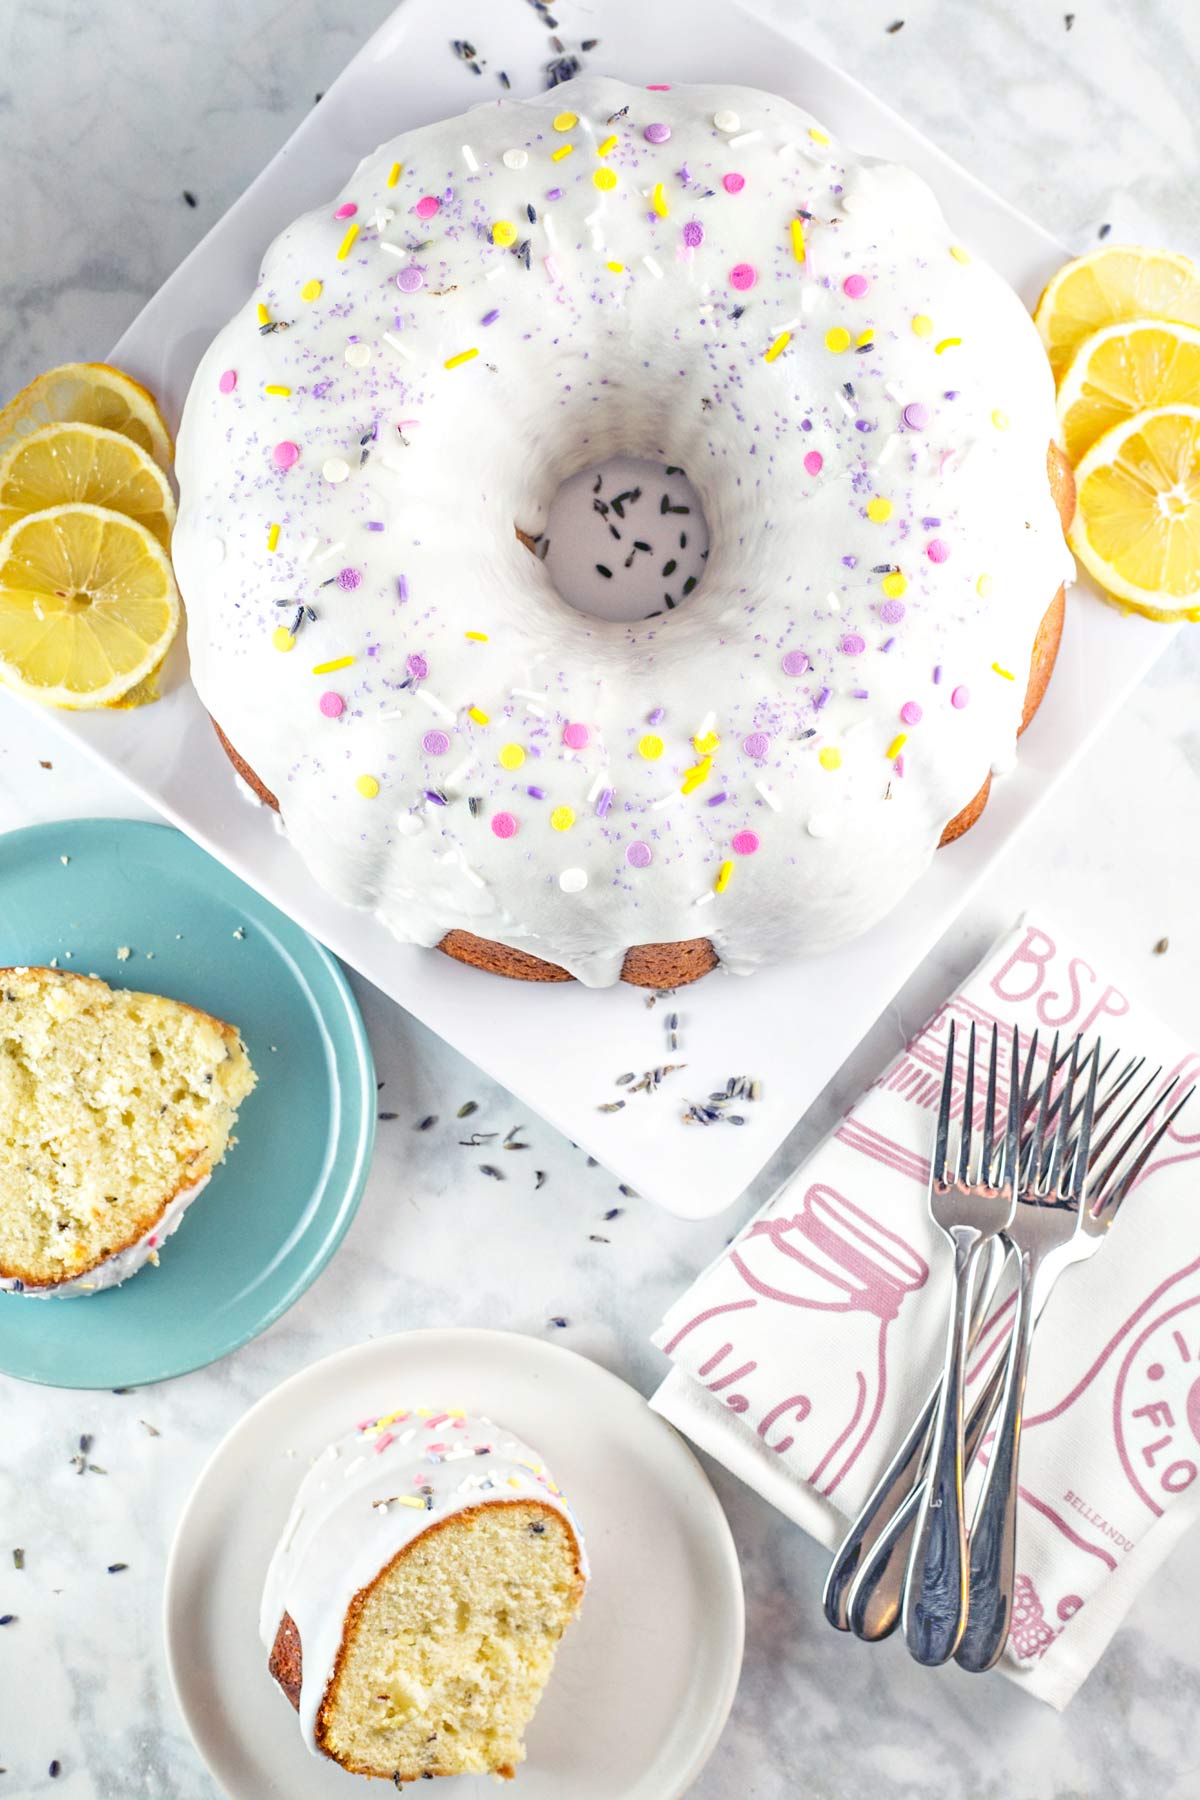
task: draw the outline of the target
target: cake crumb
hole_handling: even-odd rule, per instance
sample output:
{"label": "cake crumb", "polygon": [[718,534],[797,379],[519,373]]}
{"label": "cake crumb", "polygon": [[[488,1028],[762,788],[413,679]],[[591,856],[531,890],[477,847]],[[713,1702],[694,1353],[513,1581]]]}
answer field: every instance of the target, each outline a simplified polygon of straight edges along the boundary
{"label": "cake crumb", "polygon": [[132,948],[126,945],[117,948],[116,953],[117,959],[122,962],[128,961],[132,955]]}
{"label": "cake crumb", "polygon": [[1153,948],[1153,953],[1157,956],[1163,955],[1167,953],[1169,946],[1169,939],[1164,936],[1157,941]]}

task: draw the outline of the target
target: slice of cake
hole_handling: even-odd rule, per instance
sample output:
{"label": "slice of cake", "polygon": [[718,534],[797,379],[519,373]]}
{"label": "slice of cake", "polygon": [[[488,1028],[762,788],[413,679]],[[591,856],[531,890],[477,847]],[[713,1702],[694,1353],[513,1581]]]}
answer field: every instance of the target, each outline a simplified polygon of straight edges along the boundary
{"label": "slice of cake", "polygon": [[112,989],[95,977],[36,967],[0,969],[0,1288],[32,1295],[93,1291],[120,1283],[152,1258],[226,1153],[239,1106],[256,1084],[249,1058],[235,1027],[181,1003],[156,995]]}
{"label": "slice of cake", "polygon": [[404,1782],[466,1772],[511,1778],[525,1753],[522,1737],[551,1673],[559,1639],[581,1604],[588,1570],[580,1532],[565,1499],[534,1451],[484,1418],[420,1408],[372,1418],[326,1449],[303,1480],[267,1575],[259,1624],[271,1673],[296,1708],[307,1745],[352,1772]]}

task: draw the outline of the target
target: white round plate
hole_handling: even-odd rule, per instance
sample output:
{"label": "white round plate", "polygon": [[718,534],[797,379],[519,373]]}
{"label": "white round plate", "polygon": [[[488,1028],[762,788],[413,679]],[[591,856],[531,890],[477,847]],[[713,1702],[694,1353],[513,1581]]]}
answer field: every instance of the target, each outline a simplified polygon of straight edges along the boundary
{"label": "white round plate", "polygon": [[[580,1618],[565,1635],[553,1677],[527,1735],[527,1757],[511,1790],[519,1800],[676,1800],[687,1792],[714,1748],[731,1706],[742,1662],[744,1614],[740,1569],[728,1523],[704,1472],[679,1437],[628,1385],[582,1356],[514,1333],[466,1329],[417,1331],[384,1338],[332,1355],[295,1375],[259,1402],[224,1439],[200,1475],[179,1524],[165,1576],[164,1619],[168,1663],[176,1697],[201,1757],[232,1800],[360,1800],[366,1783],[306,1749],[292,1708],[269,1676],[258,1632],[259,1598],[268,1561],[309,1461],[357,1420],[413,1404],[459,1407],[494,1418],[537,1447],[570,1498],[587,1539],[593,1572]],[[439,1779],[437,1800],[490,1800],[498,1791],[490,1777]]]}

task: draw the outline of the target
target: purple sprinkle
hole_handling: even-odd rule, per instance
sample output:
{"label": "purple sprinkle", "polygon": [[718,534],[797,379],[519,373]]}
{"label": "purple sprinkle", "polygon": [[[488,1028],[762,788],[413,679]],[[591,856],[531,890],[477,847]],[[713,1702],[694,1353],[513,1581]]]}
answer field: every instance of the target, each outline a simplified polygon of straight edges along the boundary
{"label": "purple sprinkle", "polygon": [[324,380],[313,385],[311,390],[313,398],[322,399],[329,393],[332,384],[332,380]]}
{"label": "purple sprinkle", "polygon": [[448,804],[446,796],[435,790],[424,790],[424,794],[427,801],[439,806],[444,806]]}
{"label": "purple sprinkle", "polygon": [[529,796],[539,800],[545,798],[545,790],[538,786],[528,786],[526,791]]}
{"label": "purple sprinkle", "polygon": [[843,566],[852,569],[856,568],[858,560],[854,554],[842,556],[841,561]]}
{"label": "purple sprinkle", "polygon": [[685,223],[682,232],[682,238],[685,245],[691,248],[698,248],[704,242],[704,230],[700,222],[692,220]]}
{"label": "purple sprinkle", "polygon": [[382,532],[385,528],[385,524],[380,521],[366,521],[366,527],[369,531],[376,532]]}
{"label": "purple sprinkle", "polygon": [[922,525],[924,529],[933,529],[941,526],[941,519],[936,517],[927,517],[922,519]]}
{"label": "purple sprinkle", "polygon": [[782,659],[783,672],[790,676],[797,677],[807,673],[810,667],[809,657],[802,651],[794,650],[786,653]]}
{"label": "purple sprinkle", "polygon": [[483,327],[489,326],[499,318],[500,312],[498,308],[494,308],[484,315],[480,322]]}
{"label": "purple sprinkle", "polygon": [[407,659],[407,667],[409,675],[416,679],[424,679],[428,674],[428,667],[426,659],[422,654],[416,653],[409,655]]}
{"label": "purple sprinkle", "polygon": [[761,760],[768,754],[770,747],[770,739],[767,734],[760,732],[753,732],[744,738],[742,748],[745,754],[752,759]]}
{"label": "purple sprinkle", "polygon": [[844,654],[853,655],[861,654],[865,648],[865,641],[859,633],[848,633],[843,637],[840,648]]}
{"label": "purple sprinkle", "polygon": [[906,611],[905,605],[902,601],[894,599],[888,599],[881,604],[879,610],[881,619],[887,624],[897,624],[904,618]]}
{"label": "purple sprinkle", "polygon": [[447,734],[440,730],[430,730],[423,737],[423,747],[428,754],[440,756],[446,754],[450,748],[450,740]]}
{"label": "purple sprinkle", "polygon": [[932,679],[935,685],[940,684],[942,679],[943,671],[941,665],[936,665],[933,670]]}
{"label": "purple sprinkle", "polygon": [[657,707],[652,710],[647,719],[647,723],[651,725],[656,725],[660,723],[665,716],[665,709],[661,707]]}
{"label": "purple sprinkle", "polygon": [[424,285],[424,276],[419,269],[409,266],[400,270],[395,277],[397,288],[406,293],[414,293],[420,290]]}
{"label": "purple sprinkle", "polygon": [[596,801],[595,810],[598,817],[603,818],[607,815],[613,801],[613,791],[611,787],[604,787],[598,796]]}
{"label": "purple sprinkle", "polygon": [[724,790],[714,795],[709,797],[707,801],[708,806],[713,807],[724,803],[727,798],[727,794]]}
{"label": "purple sprinkle", "polygon": [[874,422],[869,421],[860,418],[855,420],[855,429],[862,433],[866,433],[875,430]]}
{"label": "purple sprinkle", "polygon": [[904,424],[913,430],[922,431],[928,423],[930,417],[929,410],[922,402],[912,402],[903,408],[902,416]]}
{"label": "purple sprinkle", "polygon": [[813,421],[807,418],[801,421],[801,430],[805,432],[810,432],[813,428]]}
{"label": "purple sprinkle", "polygon": [[635,868],[643,868],[648,867],[652,859],[652,854],[650,846],[640,841],[635,841],[628,846],[626,852],[626,859],[629,865]]}
{"label": "purple sprinkle", "polygon": [[402,574],[398,578],[397,585],[398,597],[401,602],[406,602],[409,597],[409,592],[408,583],[406,575]]}
{"label": "purple sprinkle", "polygon": [[643,135],[645,140],[653,144],[662,144],[670,140],[671,134],[670,126],[662,122],[652,122],[645,127]]}
{"label": "purple sprinkle", "polygon": [[944,394],[944,398],[949,401],[956,400],[959,396],[959,390],[947,390]]}
{"label": "purple sprinkle", "polygon": [[819,709],[823,708],[831,697],[832,690],[826,686],[820,690],[813,703],[815,708]]}
{"label": "purple sprinkle", "polygon": [[352,591],[361,585],[362,575],[358,570],[348,567],[342,569],[336,577],[337,585],[344,590]]}
{"label": "purple sprinkle", "polygon": [[852,697],[861,700],[869,699],[869,690],[864,689],[852,690]]}
{"label": "purple sprinkle", "polygon": [[879,646],[881,652],[885,653],[890,651],[893,647],[896,641],[895,637],[890,637]]}
{"label": "purple sprinkle", "polygon": [[556,201],[562,198],[563,193],[563,189],[558,186],[547,191],[546,198],[551,201]]}

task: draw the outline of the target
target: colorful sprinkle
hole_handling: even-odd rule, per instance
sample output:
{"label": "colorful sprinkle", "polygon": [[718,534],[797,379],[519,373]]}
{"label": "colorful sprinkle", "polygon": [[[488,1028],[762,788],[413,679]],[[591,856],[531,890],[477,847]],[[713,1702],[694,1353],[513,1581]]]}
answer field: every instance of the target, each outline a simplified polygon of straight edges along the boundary
{"label": "colorful sprinkle", "polygon": [[732,195],[740,193],[746,185],[744,176],[740,172],[732,171],[725,174],[722,179],[722,184],[726,192]]}
{"label": "colorful sprinkle", "polygon": [[968,704],[970,696],[969,688],[964,685],[958,685],[951,693],[951,705],[957,709],[962,709]]}
{"label": "colorful sprinkle", "polygon": [[402,164],[399,162],[394,162],[389,171],[386,181],[386,187],[393,190],[398,183],[402,170]]}
{"label": "colorful sprinkle", "polygon": [[509,839],[516,835],[518,828],[518,822],[514,815],[506,811],[502,811],[493,815],[490,822],[493,834],[502,839]]}
{"label": "colorful sprinkle", "polygon": [[550,815],[550,823],[552,828],[560,832],[564,832],[570,829],[575,822],[575,812],[571,807],[563,805],[554,808]]}
{"label": "colorful sprinkle", "polygon": [[885,595],[892,599],[900,599],[907,590],[907,579],[900,571],[894,571],[884,576],[881,586]]}
{"label": "colorful sprinkle", "polygon": [[552,160],[556,162],[560,162],[573,153],[574,146],[569,143],[561,146],[552,153]]}
{"label": "colorful sprinkle", "polygon": [[559,884],[562,891],[571,894],[581,892],[588,886],[588,877],[586,871],[581,868],[575,867],[562,871],[559,877]]}
{"label": "colorful sprinkle", "polygon": [[926,554],[929,560],[936,564],[941,564],[948,560],[950,553],[949,547],[943,539],[933,538],[926,546]]}
{"label": "colorful sprinkle", "polygon": [[466,363],[479,355],[478,347],[473,347],[451,357],[445,361],[444,367],[449,370]]}
{"label": "colorful sprinkle", "polygon": [[866,649],[865,639],[858,633],[848,633],[843,638],[840,645],[841,652],[848,655],[860,654]]}
{"label": "colorful sprinkle", "polygon": [[969,253],[960,245],[955,244],[950,247],[950,254],[954,260],[963,265],[970,263],[971,259]]}
{"label": "colorful sprinkle", "polygon": [[274,397],[290,397],[292,391],[290,386],[279,384],[267,384],[263,387],[265,393]]}
{"label": "colorful sprinkle", "polygon": [[296,639],[286,626],[277,626],[272,635],[273,648],[282,653],[290,652],[294,647]]}
{"label": "colorful sprinkle", "polygon": [[625,854],[627,863],[632,867],[641,869],[649,866],[652,861],[652,851],[649,845],[642,841],[635,841],[628,845]]}
{"label": "colorful sprinkle", "polygon": [[852,273],[845,278],[842,284],[842,292],[851,299],[861,299],[869,292],[870,286],[869,278],[860,273]]}
{"label": "colorful sprinkle", "polygon": [[434,195],[425,195],[418,199],[413,210],[420,219],[427,220],[435,216],[440,209],[440,201]]}
{"label": "colorful sprinkle", "polygon": [[300,287],[300,297],[307,302],[312,302],[319,298],[323,290],[323,285],[321,281],[315,278],[307,281]]}
{"label": "colorful sprinkle", "polygon": [[910,402],[903,408],[902,417],[904,424],[911,429],[921,431],[929,424],[930,414],[928,407],[920,402]]}
{"label": "colorful sprinkle", "polygon": [[892,517],[893,507],[891,501],[881,496],[876,496],[869,501],[866,509],[868,518],[875,523],[885,523]]}
{"label": "colorful sprinkle", "polygon": [[219,391],[223,394],[228,394],[236,388],[238,379],[237,372],[231,368],[221,374],[218,383]]}
{"label": "colorful sprinkle", "polygon": [[520,170],[528,164],[528,153],[524,148],[514,147],[505,151],[502,156],[502,160],[505,166],[512,170]]}
{"label": "colorful sprinkle", "polygon": [[989,597],[993,590],[993,581],[991,576],[987,574],[981,574],[976,584],[976,590],[980,597],[985,598]]}
{"label": "colorful sprinkle", "polygon": [[475,722],[481,725],[486,725],[490,724],[490,716],[473,704],[468,710],[468,716]]}
{"label": "colorful sprinkle", "polygon": [[280,527],[278,523],[273,522],[269,526],[267,538],[267,546],[268,552],[274,552],[278,545],[280,534]]}
{"label": "colorful sprinkle", "polygon": [[736,133],[740,130],[741,122],[739,115],[734,111],[727,109],[723,109],[714,114],[713,123],[716,128],[726,134]]}
{"label": "colorful sprinkle", "polygon": [[487,327],[494,323],[500,316],[500,310],[497,308],[493,308],[483,316],[480,322],[482,327]]}
{"label": "colorful sprinkle", "polygon": [[355,660],[354,655],[348,655],[313,666],[312,673],[316,675],[323,675],[341,670],[352,665]]}
{"label": "colorful sprinkle", "polygon": [[995,661],[991,666],[994,672],[1004,679],[1011,681],[1015,679],[1014,674],[1004,668]]}
{"label": "colorful sprinkle", "polygon": [[1002,431],[1009,430],[1010,422],[1008,415],[1002,409],[997,409],[992,412],[991,417],[992,423],[995,429]]}
{"label": "colorful sprinkle", "polygon": [[734,865],[732,861],[727,859],[721,863],[713,885],[715,892],[719,894],[724,892],[731,881],[734,871]]}
{"label": "colorful sprinkle", "polygon": [[618,140],[616,134],[611,134],[596,146],[596,152],[597,156],[603,158],[610,154],[612,150],[616,147]]}
{"label": "colorful sprinkle", "polygon": [[332,719],[339,718],[345,709],[345,703],[343,697],[333,690],[328,690],[321,695],[318,703],[320,712],[326,717]]}
{"label": "colorful sprinkle", "polygon": [[747,263],[739,263],[730,270],[729,283],[736,290],[740,292],[748,291],[754,287],[758,279],[758,275],[754,266]]}
{"label": "colorful sprinkle", "polygon": [[737,855],[744,856],[751,855],[757,852],[760,847],[760,838],[754,831],[747,829],[736,833],[732,840],[732,848]]}
{"label": "colorful sprinkle", "polygon": [[352,591],[358,588],[362,580],[361,572],[352,567],[346,567],[340,570],[336,578],[337,585],[344,591]]}
{"label": "colorful sprinkle", "polygon": [[395,277],[396,285],[403,293],[414,293],[420,290],[424,285],[424,275],[419,269],[409,266],[400,270]]}
{"label": "colorful sprinkle", "polygon": [[907,740],[907,735],[902,733],[896,736],[888,747],[885,753],[887,760],[895,760],[900,754]]}
{"label": "colorful sprinkle", "polygon": [[351,202],[347,202],[338,207],[334,213],[334,219],[340,221],[352,217],[356,214],[358,209],[356,204]]}
{"label": "colorful sprinkle", "polygon": [[359,234],[359,226],[356,221],[349,226],[336,254],[339,261],[345,261],[348,257],[353,246]]}
{"label": "colorful sprinkle", "polygon": [[489,642],[488,634],[475,631],[465,631],[464,636],[468,641]]}
{"label": "colorful sprinkle", "polygon": [[918,314],[911,320],[911,328],[914,334],[921,338],[927,338],[932,335],[934,328],[932,320],[926,314]]}
{"label": "colorful sprinkle", "polygon": [[697,221],[688,221],[682,228],[682,240],[687,247],[694,249],[699,247],[704,241],[704,232],[702,224]]}
{"label": "colorful sprinkle", "polygon": [[355,784],[357,792],[365,799],[374,799],[380,791],[380,785],[378,779],[369,774],[363,774],[358,777]]}
{"label": "colorful sprinkle", "polygon": [[451,740],[445,732],[434,729],[425,733],[422,740],[423,747],[427,754],[435,756],[440,756],[449,752]]}
{"label": "colorful sprinkle", "polygon": [[520,744],[510,743],[503,746],[498,753],[498,760],[501,766],[511,771],[520,768],[526,759],[526,752]]}
{"label": "colorful sprinkle", "polygon": [[793,650],[786,653],[782,659],[782,668],[784,673],[792,677],[798,677],[808,672],[811,665],[807,654],[800,650]]}
{"label": "colorful sprinkle", "polygon": [[603,167],[594,172],[592,179],[595,186],[602,191],[610,191],[616,188],[618,181],[617,175],[611,168]]}
{"label": "colorful sprinkle", "polygon": [[963,339],[959,336],[949,336],[939,341],[935,346],[935,352],[940,355],[944,353],[948,348],[961,346]]}
{"label": "colorful sprinkle", "polygon": [[428,667],[426,658],[417,652],[408,656],[406,660],[407,673],[416,680],[424,679],[428,674]]}
{"label": "colorful sprinkle", "polygon": [[553,122],[553,129],[558,132],[565,132],[574,128],[578,123],[578,116],[571,111],[565,111],[555,116]]}
{"label": "colorful sprinkle", "polygon": [[322,474],[325,480],[331,484],[336,485],[346,480],[350,473],[349,464],[341,457],[331,457],[326,460],[322,466]]}
{"label": "colorful sprinkle", "polygon": [[820,751],[818,759],[821,766],[826,770],[832,772],[840,768],[842,761],[841,753],[836,747],[827,746]]}
{"label": "colorful sprinkle", "polygon": [[764,354],[764,361],[771,363],[778,359],[791,341],[791,332],[785,330],[775,338]]}
{"label": "colorful sprinkle", "polygon": [[646,734],[640,740],[638,746],[639,752],[643,758],[649,761],[655,761],[662,757],[664,747],[663,740],[655,734]]}
{"label": "colorful sprinkle", "polygon": [[842,353],[849,348],[852,340],[850,332],[845,327],[837,326],[827,331],[825,337],[825,346],[831,353],[838,354]]}
{"label": "colorful sprinkle", "polygon": [[500,247],[505,248],[509,247],[517,241],[517,229],[509,220],[497,220],[492,227],[492,237],[493,243]]}
{"label": "colorful sprinkle", "polygon": [[257,323],[261,326],[270,323],[270,313],[265,303],[259,302],[256,308],[256,315]]}
{"label": "colorful sprinkle", "polygon": [[292,468],[300,457],[300,448],[295,442],[288,440],[282,440],[274,446],[272,454],[274,461],[279,468],[284,470]]}
{"label": "colorful sprinkle", "polygon": [[579,750],[585,748],[590,740],[590,733],[588,728],[584,723],[572,722],[565,726],[562,734],[564,743],[573,750]]}
{"label": "colorful sprinkle", "polygon": [[645,127],[643,134],[645,140],[658,146],[665,143],[671,139],[671,130],[668,124],[661,122],[652,122]]}
{"label": "colorful sprinkle", "polygon": [[906,701],[900,709],[900,719],[906,725],[912,727],[920,723],[923,713],[921,706],[916,701]]}
{"label": "colorful sprinkle", "polygon": [[790,222],[790,240],[794,257],[797,262],[804,262],[806,254],[805,235],[802,221],[798,218],[793,218]]}
{"label": "colorful sprinkle", "polygon": [[817,126],[809,127],[809,136],[811,140],[820,145],[825,146],[829,145],[832,141],[830,135],[821,128]]}
{"label": "colorful sprinkle", "polygon": [[803,466],[807,474],[814,477],[822,471],[824,464],[824,457],[819,451],[811,450],[804,455]]}
{"label": "colorful sprinkle", "polygon": [[657,217],[664,218],[669,217],[669,207],[666,200],[664,187],[661,182],[656,182],[652,190],[651,199],[652,208]]}

